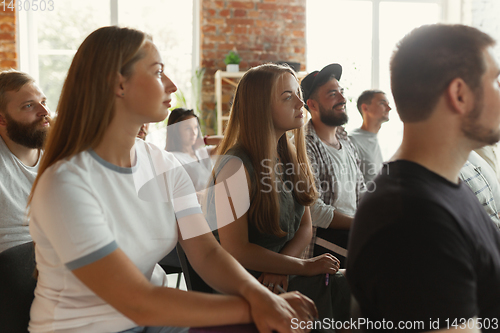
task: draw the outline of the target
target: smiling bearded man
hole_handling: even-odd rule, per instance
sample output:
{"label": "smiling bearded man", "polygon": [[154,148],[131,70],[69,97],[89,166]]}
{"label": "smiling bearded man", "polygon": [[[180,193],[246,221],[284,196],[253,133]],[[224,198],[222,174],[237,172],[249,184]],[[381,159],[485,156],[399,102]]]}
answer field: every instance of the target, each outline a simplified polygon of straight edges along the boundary
{"label": "smiling bearded man", "polygon": [[[313,71],[301,81],[305,105],[311,115],[311,119],[306,126],[306,144],[309,156],[315,172],[315,180],[320,196],[311,208],[312,221],[314,228],[312,241],[307,250],[307,258],[327,252],[333,253],[341,262],[341,267],[344,267],[349,230],[360,198],[365,190],[365,184],[360,168],[360,161],[355,148],[342,126],[349,120],[346,111],[346,100],[343,95],[343,89],[339,83],[342,73],[342,67],[338,64],[331,64],[318,71]],[[328,251],[321,246],[315,245],[320,237],[332,243],[335,250]]]}

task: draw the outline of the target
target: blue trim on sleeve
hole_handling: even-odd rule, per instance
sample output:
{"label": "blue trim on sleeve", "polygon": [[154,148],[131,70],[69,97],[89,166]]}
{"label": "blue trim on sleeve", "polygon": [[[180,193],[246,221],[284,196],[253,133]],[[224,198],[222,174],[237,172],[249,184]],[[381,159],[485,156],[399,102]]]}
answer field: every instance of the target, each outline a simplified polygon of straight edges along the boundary
{"label": "blue trim on sleeve", "polygon": [[199,214],[203,214],[201,209],[198,205],[198,207],[189,208],[175,213],[177,219],[185,217],[190,215]]}
{"label": "blue trim on sleeve", "polygon": [[112,241],[112,242],[97,250],[85,256],[65,264],[68,269],[73,270],[77,269],[92,263],[98,260],[103,258],[118,248],[116,241]]}

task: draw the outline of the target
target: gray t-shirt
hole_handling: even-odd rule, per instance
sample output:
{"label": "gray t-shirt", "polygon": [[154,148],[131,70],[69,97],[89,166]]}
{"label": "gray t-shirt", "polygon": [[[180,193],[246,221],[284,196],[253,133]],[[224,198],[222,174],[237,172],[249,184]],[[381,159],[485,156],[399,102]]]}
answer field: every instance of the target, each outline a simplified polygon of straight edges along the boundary
{"label": "gray t-shirt", "polygon": [[357,149],[361,160],[361,165],[360,167],[365,179],[365,184],[373,180],[382,168],[383,159],[377,136],[377,134],[357,128],[348,135]]}
{"label": "gray t-shirt", "polygon": [[31,237],[29,233],[28,222],[26,216],[26,208],[27,200],[38,171],[40,157],[35,166],[31,167],[24,165],[9,149],[2,138],[0,136],[0,235],[0,252],[12,247],[31,241]]}
{"label": "gray t-shirt", "polygon": [[202,147],[195,151],[195,155],[198,157],[195,159],[188,154],[183,152],[173,151],[171,152],[183,166],[187,172],[192,181],[196,191],[200,191],[205,190],[211,178],[211,174],[213,166],[212,161],[207,151],[206,147]]}

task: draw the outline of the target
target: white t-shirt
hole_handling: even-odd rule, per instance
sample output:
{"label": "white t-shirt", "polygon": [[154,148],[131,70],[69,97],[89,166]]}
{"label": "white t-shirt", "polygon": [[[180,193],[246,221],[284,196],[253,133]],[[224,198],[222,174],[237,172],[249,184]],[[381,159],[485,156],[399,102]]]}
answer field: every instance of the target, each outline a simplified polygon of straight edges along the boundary
{"label": "white t-shirt", "polygon": [[197,160],[187,153],[179,152],[172,152],[174,155],[184,167],[193,182],[196,191],[200,191],[205,190],[211,178],[211,173],[213,168],[213,164],[206,147],[203,147],[196,150],[195,153]]}
{"label": "white t-shirt", "polygon": [[0,252],[12,247],[26,243],[31,241],[26,214],[26,209],[27,199],[31,191],[32,185],[37,175],[40,157],[35,166],[31,167],[25,165],[10,151],[0,135],[0,237]]}
{"label": "white t-shirt", "polygon": [[137,163],[131,168],[118,167],[102,159],[92,150],[83,152],[67,160],[60,161],[45,171],[38,184],[32,201],[30,231],[36,244],[35,251],[39,276],[31,311],[30,332],[116,332],[138,326],[102,300],[76,278],[71,271],[101,259],[119,247],[154,285],[166,285],[166,275],[156,263],[173,249],[178,239],[175,219],[201,212],[192,183],[184,169],[171,154],[141,140],[136,140]]}
{"label": "white t-shirt", "polygon": [[328,153],[330,153],[334,163],[333,167],[335,171],[335,183],[332,185],[335,198],[334,206],[337,211],[349,216],[354,216],[357,208],[357,196],[356,187],[358,183],[358,177],[359,169],[357,166],[354,156],[344,147],[337,149],[330,146],[326,145]]}

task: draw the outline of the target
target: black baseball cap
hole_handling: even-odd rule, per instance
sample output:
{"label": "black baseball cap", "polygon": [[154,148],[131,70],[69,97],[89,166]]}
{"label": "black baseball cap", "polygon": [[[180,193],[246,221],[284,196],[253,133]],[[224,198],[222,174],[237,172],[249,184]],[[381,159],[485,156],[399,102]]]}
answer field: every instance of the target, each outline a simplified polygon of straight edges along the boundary
{"label": "black baseball cap", "polygon": [[311,95],[315,89],[327,82],[333,74],[337,80],[340,80],[342,73],[342,69],[341,64],[335,63],[326,66],[320,71],[314,71],[307,75],[301,82],[301,86],[303,93],[303,99],[306,104]]}

